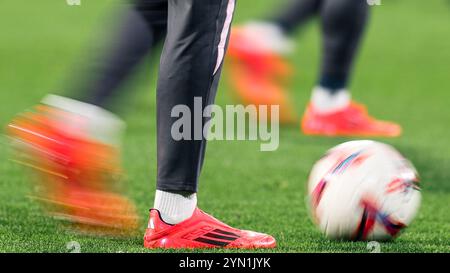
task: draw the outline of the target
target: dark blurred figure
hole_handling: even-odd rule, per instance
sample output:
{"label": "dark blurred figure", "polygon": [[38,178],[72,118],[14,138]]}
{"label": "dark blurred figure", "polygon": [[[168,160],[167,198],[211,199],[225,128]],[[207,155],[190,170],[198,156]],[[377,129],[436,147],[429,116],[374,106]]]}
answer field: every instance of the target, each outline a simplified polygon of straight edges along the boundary
{"label": "dark blurred figure", "polygon": [[137,227],[137,217],[133,203],[123,195],[123,185],[119,185],[121,174],[120,150],[121,136],[126,125],[119,117],[107,110],[113,108],[113,98],[119,97],[119,90],[145,57],[151,53],[153,47],[164,39],[167,29],[168,0],[140,0],[136,1],[125,1],[118,6],[116,21],[107,30],[108,39],[96,41],[100,44],[89,47],[86,56],[70,76],[65,97],[56,95],[47,95],[33,111],[18,116],[9,126],[9,132],[14,140],[14,146],[20,151],[18,161],[37,170],[41,184],[35,198],[43,202],[52,216],[71,221],[80,231],[120,234],[131,232]]}
{"label": "dark blurred figure", "polygon": [[158,53],[153,50],[156,46],[164,40],[167,30],[167,25],[168,7],[167,0],[135,0],[122,3],[112,27],[108,28],[111,37],[105,41],[101,41],[100,47],[95,46],[80,66],[80,71],[76,72],[78,81],[74,82],[72,78],[68,85],[68,95],[82,101],[106,108],[112,108],[112,104],[115,98],[125,94],[117,94],[128,78],[135,73],[137,67],[147,57],[152,55],[158,58]]}

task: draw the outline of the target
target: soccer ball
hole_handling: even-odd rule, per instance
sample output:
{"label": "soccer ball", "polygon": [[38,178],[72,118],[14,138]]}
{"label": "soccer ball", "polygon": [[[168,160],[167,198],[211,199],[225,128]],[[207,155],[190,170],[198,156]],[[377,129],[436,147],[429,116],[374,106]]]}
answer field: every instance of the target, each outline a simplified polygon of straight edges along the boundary
{"label": "soccer ball", "polygon": [[363,240],[387,240],[396,237],[400,231],[410,224],[419,209],[421,198],[418,175],[413,165],[391,146],[378,142],[366,140],[347,142],[330,149],[314,166],[310,174],[308,185],[309,203],[313,219],[321,231],[328,237],[334,239]]}

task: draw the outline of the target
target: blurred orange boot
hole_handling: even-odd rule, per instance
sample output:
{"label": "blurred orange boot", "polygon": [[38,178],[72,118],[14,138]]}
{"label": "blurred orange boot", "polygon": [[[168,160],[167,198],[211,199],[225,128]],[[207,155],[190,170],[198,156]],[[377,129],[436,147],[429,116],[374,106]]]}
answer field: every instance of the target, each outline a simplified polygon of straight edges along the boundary
{"label": "blurred orange boot", "polygon": [[373,137],[396,137],[400,136],[402,131],[401,126],[393,122],[381,121],[374,118],[369,115],[365,106],[352,101],[348,106],[340,110],[328,113],[322,113],[316,109],[311,103],[308,106],[302,119],[301,126],[303,132],[307,135],[338,136]]}
{"label": "blurred orange boot", "polygon": [[121,174],[119,149],[114,140],[109,141],[104,136],[114,131],[118,124],[112,125],[105,124],[110,116],[99,120],[100,124],[92,125],[93,120],[89,118],[89,111],[93,110],[98,117],[102,116],[102,110],[96,106],[92,106],[61,97],[53,96],[51,100],[53,104],[61,103],[66,109],[69,105],[80,106],[88,116],[76,114],[52,105],[44,104],[38,105],[34,110],[20,115],[8,125],[8,133],[17,152],[17,160],[24,165],[31,167],[37,171],[40,182],[36,198],[44,203],[52,215],[71,221],[80,231],[90,231],[93,226],[100,232],[119,234],[131,232],[137,227],[138,219],[136,215],[134,204],[128,199],[117,192],[117,179]]}
{"label": "blurred orange boot", "polygon": [[292,124],[297,122],[297,120],[293,107],[287,94],[285,86],[292,74],[292,67],[276,52],[270,49],[266,48],[255,40],[257,32],[245,28],[236,28],[232,31],[230,41],[228,52],[230,83],[239,101],[246,105],[253,105],[257,106],[262,105],[279,105],[280,109],[280,123],[285,124]]}

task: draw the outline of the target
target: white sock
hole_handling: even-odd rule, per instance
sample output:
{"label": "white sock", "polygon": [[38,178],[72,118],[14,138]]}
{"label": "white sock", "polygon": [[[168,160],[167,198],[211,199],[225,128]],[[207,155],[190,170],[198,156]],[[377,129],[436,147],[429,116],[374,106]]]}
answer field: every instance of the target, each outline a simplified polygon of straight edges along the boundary
{"label": "white sock", "polygon": [[275,52],[281,54],[287,54],[292,52],[294,47],[292,41],[285,35],[280,27],[275,24],[264,22],[253,21],[245,24],[242,28],[246,36],[253,41],[254,46],[253,50],[257,51],[266,52]]}
{"label": "white sock", "polygon": [[81,122],[76,123],[76,119],[66,120],[64,121],[73,126],[72,132],[75,134],[81,130],[86,130],[90,137],[102,142],[117,146],[120,146],[121,138],[123,132],[125,128],[125,123],[118,117],[112,113],[98,106],[65,97],[54,95],[47,95],[42,101],[41,103],[66,111],[82,118]]}
{"label": "white sock", "polygon": [[347,107],[350,103],[351,99],[351,95],[348,90],[344,89],[339,90],[333,93],[322,87],[318,86],[313,89],[311,98],[311,102],[315,110],[320,113],[327,114],[341,110]]}
{"label": "white sock", "polygon": [[160,212],[162,219],[166,222],[170,224],[177,224],[191,217],[197,205],[197,197],[196,192],[186,196],[180,194],[157,190],[155,195],[154,208]]}

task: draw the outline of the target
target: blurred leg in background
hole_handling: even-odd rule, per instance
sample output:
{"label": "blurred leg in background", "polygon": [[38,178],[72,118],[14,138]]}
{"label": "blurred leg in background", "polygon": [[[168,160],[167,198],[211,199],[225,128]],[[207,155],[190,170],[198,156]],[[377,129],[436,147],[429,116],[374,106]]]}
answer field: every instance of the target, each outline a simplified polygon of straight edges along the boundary
{"label": "blurred leg in background", "polygon": [[127,79],[136,72],[137,66],[147,57],[152,53],[152,49],[164,39],[167,26],[167,0],[138,0],[133,4],[123,4],[125,9],[120,11],[119,21],[112,30],[112,37],[105,42],[102,41],[100,48],[93,48],[94,54],[90,53],[80,66],[83,81],[73,83],[69,85],[69,95],[85,102],[108,108],[115,98],[121,96],[120,89]]}
{"label": "blurred leg in background", "polygon": [[369,8],[365,0],[292,0],[290,4],[276,16],[268,20],[248,23],[239,28],[233,33],[230,48],[232,85],[237,93],[237,97],[247,104],[259,104],[280,105],[280,122],[285,123],[297,122],[294,111],[286,92],[286,82],[294,74],[285,56],[293,51],[293,42],[289,37],[300,27],[316,16],[320,18],[322,37],[322,60],[320,74],[316,85],[313,89],[310,102],[302,119],[301,128],[305,134],[332,136],[379,136],[394,137],[400,135],[402,129],[397,124],[377,120],[368,115],[367,111],[363,105],[353,102],[348,88],[353,66],[367,23]]}

